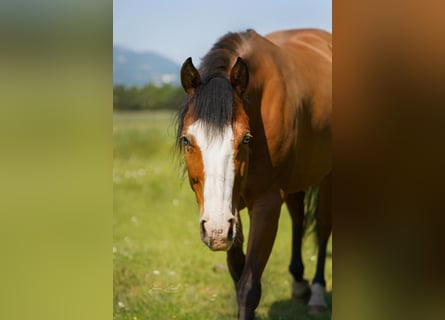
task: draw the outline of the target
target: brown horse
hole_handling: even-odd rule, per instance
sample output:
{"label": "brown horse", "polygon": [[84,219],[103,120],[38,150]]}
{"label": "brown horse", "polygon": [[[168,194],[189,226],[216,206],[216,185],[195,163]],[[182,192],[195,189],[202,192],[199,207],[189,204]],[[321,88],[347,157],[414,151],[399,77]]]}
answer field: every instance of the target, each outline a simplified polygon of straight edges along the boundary
{"label": "brown horse", "polygon": [[[200,212],[200,232],[202,241],[212,250],[227,250],[227,263],[236,288],[239,319],[253,319],[261,294],[261,277],[274,243],[282,204],[286,203],[291,214],[293,229],[292,256],[289,269],[294,278],[293,297],[298,298],[312,291],[309,302],[310,312],[326,308],[324,297],[325,290],[324,267],[327,242],[331,232],[331,213],[330,203],[332,80],[332,43],[330,34],[322,30],[307,29],[275,32],[264,37],[251,30],[241,33],[230,33],[221,38],[205,56],[198,72],[189,57],[181,68],[181,82],[188,96],[178,115],[177,143],[184,156],[190,184],[196,196]],[[316,274],[311,289],[303,276],[304,269],[301,254],[304,211],[303,203],[305,192],[309,187],[319,185],[317,220],[319,249]],[[247,206],[250,219],[250,228],[246,256],[243,252],[243,235],[239,211]]]}

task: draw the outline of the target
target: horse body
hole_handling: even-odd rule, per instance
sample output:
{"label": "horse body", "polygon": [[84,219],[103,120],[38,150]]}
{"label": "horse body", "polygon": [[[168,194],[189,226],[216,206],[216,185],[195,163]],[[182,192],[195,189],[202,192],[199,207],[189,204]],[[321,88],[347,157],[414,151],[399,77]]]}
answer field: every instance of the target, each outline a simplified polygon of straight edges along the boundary
{"label": "horse body", "polygon": [[[330,199],[332,78],[331,35],[325,31],[308,29],[276,32],[264,37],[252,30],[242,33],[230,33],[219,40],[204,58],[199,70],[195,69],[190,58],[185,62],[181,70],[181,82],[189,98],[179,113],[178,139],[183,145],[190,184],[195,193],[200,209],[201,239],[213,250],[226,250],[228,267],[235,282],[239,307],[239,319],[253,319],[261,294],[261,276],[270,254],[277,231],[281,206],[286,201],[293,223],[292,257],[289,269],[294,277],[294,296],[298,297],[307,290],[303,274],[304,268],[301,257],[301,241],[304,212],[304,192],[309,186],[320,185],[320,195],[317,219],[319,242],[319,258],[312,292],[320,292],[308,302],[316,307],[322,306],[324,281],[324,264],[326,245],[331,229]],[[244,238],[238,211],[247,206],[251,224],[245,256],[242,246]]]}
{"label": "horse body", "polygon": [[[332,103],[331,98],[331,62],[327,57],[330,50],[328,46],[330,35],[318,30],[294,30],[274,33],[264,38],[250,30],[250,52],[239,52],[247,65],[251,75],[246,93],[248,102],[243,105],[252,125],[257,126],[250,129],[255,135],[252,143],[247,193],[258,194],[275,182],[285,194],[301,191],[312,185],[318,185],[331,168],[331,150],[330,119]],[[307,46],[306,39],[311,40],[312,44]],[[313,49],[319,42],[322,47]],[[318,34],[325,37],[321,39]]]}

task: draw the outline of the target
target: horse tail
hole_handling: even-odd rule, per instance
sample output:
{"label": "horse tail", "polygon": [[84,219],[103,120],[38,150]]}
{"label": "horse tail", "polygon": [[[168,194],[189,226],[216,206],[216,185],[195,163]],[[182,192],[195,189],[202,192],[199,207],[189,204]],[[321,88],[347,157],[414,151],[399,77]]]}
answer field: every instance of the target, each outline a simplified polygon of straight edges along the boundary
{"label": "horse tail", "polygon": [[304,207],[305,217],[303,227],[304,233],[304,237],[310,236],[316,229],[316,218],[318,206],[319,198],[319,186],[311,186],[306,190],[304,200]]}

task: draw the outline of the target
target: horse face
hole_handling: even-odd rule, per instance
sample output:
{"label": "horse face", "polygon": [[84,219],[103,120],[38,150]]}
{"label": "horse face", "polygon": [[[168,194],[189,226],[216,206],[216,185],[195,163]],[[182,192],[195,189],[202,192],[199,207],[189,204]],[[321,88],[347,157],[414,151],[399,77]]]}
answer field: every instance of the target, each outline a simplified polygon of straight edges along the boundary
{"label": "horse face", "polygon": [[[235,240],[238,227],[238,208],[241,194],[247,176],[248,154],[248,145],[250,138],[248,120],[242,105],[242,96],[247,85],[248,79],[247,67],[242,60],[238,58],[230,73],[230,80],[226,82],[219,80],[213,80],[217,86],[209,93],[218,93],[221,88],[221,95],[225,94],[235,98],[225,99],[231,103],[221,105],[217,103],[213,105],[208,105],[206,101],[213,101],[219,102],[220,96],[211,96],[212,99],[205,100],[207,104],[199,110],[215,114],[231,114],[230,120],[226,119],[222,121],[216,120],[211,126],[202,118],[197,117],[195,110],[197,106],[193,104],[195,92],[200,89],[201,77],[189,57],[183,65],[181,72],[181,81],[185,90],[191,98],[187,113],[184,118],[181,140],[184,150],[185,160],[190,184],[195,194],[200,210],[200,228],[202,241],[212,250],[229,250]],[[219,110],[225,110],[231,111],[219,113]]]}
{"label": "horse face", "polygon": [[238,125],[227,125],[220,136],[211,137],[199,119],[187,127],[185,133],[181,138],[184,148],[185,160],[190,184],[195,194],[200,210],[201,239],[211,250],[229,250],[236,236],[238,221],[238,209],[241,192],[246,182],[248,159],[248,143],[251,137],[246,127]]}

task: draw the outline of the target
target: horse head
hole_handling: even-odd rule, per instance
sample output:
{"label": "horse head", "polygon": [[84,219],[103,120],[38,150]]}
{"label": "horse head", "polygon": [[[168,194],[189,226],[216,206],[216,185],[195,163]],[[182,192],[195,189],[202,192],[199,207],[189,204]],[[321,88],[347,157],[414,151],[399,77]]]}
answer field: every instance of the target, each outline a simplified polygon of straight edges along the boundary
{"label": "horse head", "polygon": [[203,77],[193,65],[190,57],[184,63],[181,69],[181,83],[187,94],[187,100],[182,110],[178,134],[178,145],[183,152],[190,185],[195,194],[200,212],[200,232],[202,241],[212,250],[229,250],[236,238],[239,225],[239,217],[238,208],[240,204],[241,193],[246,181],[249,153],[248,145],[251,138],[248,119],[243,106],[243,96],[248,83],[249,74],[246,65],[242,59],[238,58],[229,72],[219,72]]}

